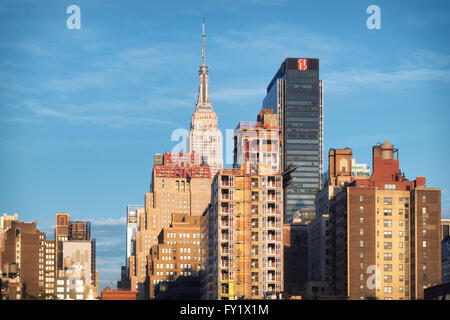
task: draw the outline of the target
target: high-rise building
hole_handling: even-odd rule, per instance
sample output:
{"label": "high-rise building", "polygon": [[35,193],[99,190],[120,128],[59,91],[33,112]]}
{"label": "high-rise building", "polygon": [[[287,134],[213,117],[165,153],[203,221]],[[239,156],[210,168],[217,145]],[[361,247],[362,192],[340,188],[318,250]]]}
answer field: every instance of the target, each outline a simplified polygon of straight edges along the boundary
{"label": "high-rise building", "polygon": [[[149,298],[154,300],[155,296],[155,288],[159,283],[176,281],[181,282],[183,278],[189,277],[189,282],[196,281],[200,288],[200,272],[205,268],[205,255],[204,242],[206,237],[201,233],[201,220],[206,218],[203,216],[175,216],[173,221],[169,227],[163,228],[158,238],[158,244],[151,247],[148,257],[148,278],[147,278]],[[189,299],[189,296],[179,296],[180,299]]]}
{"label": "high-rise building", "polygon": [[210,204],[206,213],[207,219],[203,229],[208,233],[207,253],[207,270],[203,283],[204,299],[227,299],[231,300],[243,297],[247,299],[261,299],[283,291],[283,255],[282,236],[283,232],[282,201],[282,179],[280,171],[279,127],[272,110],[263,109],[257,117],[257,121],[240,121],[234,132],[234,169],[221,169],[213,180]]}
{"label": "high-rise building", "polygon": [[290,296],[303,296],[303,289],[308,279],[308,225],[295,219],[292,223],[283,225],[283,235],[284,259],[283,263],[284,267],[284,291]]}
{"label": "high-rise building", "polygon": [[91,265],[92,259],[91,248],[92,250],[91,242],[87,240],[69,240],[63,242],[63,260],[64,270],[70,269],[76,271],[80,276],[84,278],[84,282],[86,286],[93,286],[91,273],[92,271]]}
{"label": "high-rise building", "polygon": [[[54,288],[54,295],[59,299],[86,299],[98,296],[98,274],[96,270],[96,240],[91,237],[91,225],[89,221],[70,221],[70,213],[56,213],[56,220],[55,237],[54,241],[49,241],[47,250],[51,253],[50,257],[54,254],[54,262],[48,261],[47,266],[50,275],[54,277],[52,281],[55,283],[47,285]],[[80,288],[84,288],[82,293]],[[50,287],[47,291],[50,292]]]}
{"label": "high-rise building", "polygon": [[213,109],[210,99],[209,90],[209,79],[208,68],[205,63],[205,31],[203,22],[203,33],[202,38],[203,42],[202,51],[202,64],[199,71],[199,84],[198,97],[195,111],[192,117],[190,125],[190,131],[187,143],[188,152],[198,154],[200,158],[201,162],[206,162],[211,169],[213,177],[219,169],[223,167],[222,148],[222,134],[218,127],[217,115]]}
{"label": "high-rise building", "polygon": [[206,279],[204,283],[204,299],[211,300],[232,300],[240,298],[251,299],[262,299],[273,293],[281,293],[283,288],[282,195],[282,179],[280,173],[271,175],[262,174],[261,165],[249,165],[243,164],[240,168],[228,169],[220,169],[213,181],[211,203],[208,209],[208,254]]}
{"label": "high-rise building", "polygon": [[56,249],[55,240],[45,240],[45,269],[43,274],[45,282],[45,293],[50,295],[54,295],[55,289],[55,280],[57,275],[56,260]]}
{"label": "high-rise building", "polygon": [[70,221],[69,228],[69,239],[74,240],[90,240],[91,238],[91,223],[88,221]]}
{"label": "high-rise building", "polygon": [[137,224],[136,235],[134,239],[135,252],[129,256],[129,276],[131,289],[140,291],[138,298],[143,299],[147,294],[144,286],[147,276],[150,248],[159,244],[159,237],[162,230],[171,226],[179,217],[188,216],[198,217],[203,214],[210,200],[211,184],[211,168],[205,163],[200,160],[198,154],[184,153],[155,154],[150,187],[150,192],[145,194],[145,209],[137,208]]}
{"label": "high-rise building", "polygon": [[56,213],[56,225],[54,233],[55,237],[55,246],[56,252],[55,250],[56,264],[57,270],[63,269],[62,245],[63,241],[67,241],[69,239],[70,213]]}
{"label": "high-rise building", "polygon": [[271,109],[262,109],[257,117],[257,121],[240,121],[234,132],[234,167],[239,169],[242,164],[253,165],[257,165],[261,164],[261,170],[264,170],[263,174],[278,174],[281,172],[280,159],[281,155],[279,147],[280,130],[276,120],[276,116]]}
{"label": "high-rise building", "polygon": [[6,231],[10,228],[13,221],[18,222],[18,215],[16,212],[15,214],[10,216],[5,213],[4,212],[3,216],[0,216],[0,276],[2,273],[3,268],[2,257],[1,252],[3,251],[4,243],[4,238]]}
{"label": "high-rise building", "polygon": [[128,205],[126,211],[127,219],[126,242],[126,254],[125,265],[121,269],[121,279],[118,283],[118,288],[126,289],[130,289],[130,257],[136,255],[136,233],[138,226],[138,216],[145,213],[144,205]]}
{"label": "high-rise building", "polygon": [[283,172],[289,169],[298,166],[291,174],[292,182],[284,187],[284,213],[286,222],[291,223],[294,218],[308,214],[315,214],[314,204],[315,194],[321,186],[321,177],[323,169],[323,84],[319,77],[319,60],[310,58],[287,58],[283,63],[267,88],[267,94],[263,102],[263,108],[273,109],[277,116],[277,120],[282,132],[281,147],[282,152],[281,163]]}
{"label": "high-rise building", "polygon": [[[39,231],[36,227],[36,222],[29,223],[12,221],[11,225],[5,234],[4,241],[4,245],[1,252],[2,257],[3,269],[6,270],[13,268],[18,270],[14,272],[20,280],[25,286],[27,295],[37,297],[45,293],[44,278],[45,256],[45,233]],[[11,273],[10,269],[7,273]]]}
{"label": "high-rise building", "polygon": [[399,168],[399,160],[393,157],[397,151],[391,143],[387,142],[373,147],[373,172],[369,179],[357,179],[346,185],[331,199],[329,208],[330,216],[331,243],[332,289],[336,296],[347,296],[351,299],[424,299],[424,287],[441,283],[441,249],[440,244],[441,194],[440,189],[426,187],[425,177],[418,177],[413,181],[407,180]]}
{"label": "high-rise building", "polygon": [[[39,232],[36,227],[37,222],[27,223],[17,221],[17,216],[4,216],[2,220],[3,232],[2,236],[3,244],[0,253],[2,264],[2,283],[8,282],[7,293],[10,299],[24,299],[36,297],[44,297],[49,300],[53,296],[59,299],[84,299],[88,297],[95,298],[98,294],[98,276],[95,266],[95,239],[90,240],[90,222],[70,221],[70,213],[56,213],[55,240],[46,239],[45,232]],[[72,285],[67,283],[74,280],[79,270],[83,276],[83,286],[86,285],[82,297],[74,286],[70,292]],[[74,264],[82,266],[82,268],[74,268]]]}
{"label": "high-rise building", "polygon": [[326,178],[321,190],[316,194],[315,203],[316,214],[315,218],[308,227],[308,281],[312,282],[306,286],[307,290],[316,290],[315,292],[309,291],[303,293],[309,297],[328,295],[331,293],[330,283],[331,277],[331,259],[330,226],[329,222],[330,212],[329,210],[330,200],[348,184],[357,179],[369,179],[370,173],[370,167],[364,164],[357,164],[352,155],[352,149],[348,148],[342,149],[338,149],[330,148],[328,158],[328,168]]}
{"label": "high-rise building", "polygon": [[308,233],[307,239],[308,245],[308,283],[302,293],[307,297],[329,296],[331,294],[330,283],[330,278],[331,274],[330,269],[330,247],[329,214],[323,214],[321,215],[317,215],[313,221],[307,225]]}

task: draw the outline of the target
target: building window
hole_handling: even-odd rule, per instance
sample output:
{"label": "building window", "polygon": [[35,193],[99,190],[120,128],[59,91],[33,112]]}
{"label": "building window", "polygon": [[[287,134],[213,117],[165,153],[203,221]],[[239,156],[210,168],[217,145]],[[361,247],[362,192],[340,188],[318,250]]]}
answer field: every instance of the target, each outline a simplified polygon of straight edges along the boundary
{"label": "building window", "polygon": [[384,227],[392,227],[392,220],[384,220]]}
{"label": "building window", "polygon": [[384,200],[384,205],[392,205],[392,198],[390,197],[385,197]]}
{"label": "building window", "polygon": [[392,293],[392,287],[390,286],[385,286],[384,289],[384,293]]}
{"label": "building window", "polygon": [[392,231],[384,231],[384,238],[392,238]]}
{"label": "building window", "polygon": [[360,229],[360,236],[363,236],[364,234],[364,229]]}
{"label": "building window", "polygon": [[424,248],[427,247],[427,242],[425,241],[423,241],[423,246]]}
{"label": "building window", "polygon": [[426,201],[426,196],[422,196],[422,202],[425,203]]}
{"label": "building window", "polygon": [[360,213],[363,213],[363,207],[361,205],[360,209]]}
{"label": "building window", "polygon": [[364,200],[364,195],[360,195],[360,202],[363,202]]}
{"label": "building window", "polygon": [[426,211],[426,207],[423,207],[422,209],[422,213],[424,214],[428,213]]}
{"label": "building window", "polygon": [[384,271],[392,271],[392,264],[384,264]]}
{"label": "building window", "polygon": [[393,249],[392,248],[392,242],[384,242],[384,249],[389,250]]}
{"label": "building window", "polygon": [[364,247],[364,241],[362,240],[360,240],[360,246],[361,248]]}
{"label": "building window", "polygon": [[392,216],[392,209],[384,209],[384,216]]}

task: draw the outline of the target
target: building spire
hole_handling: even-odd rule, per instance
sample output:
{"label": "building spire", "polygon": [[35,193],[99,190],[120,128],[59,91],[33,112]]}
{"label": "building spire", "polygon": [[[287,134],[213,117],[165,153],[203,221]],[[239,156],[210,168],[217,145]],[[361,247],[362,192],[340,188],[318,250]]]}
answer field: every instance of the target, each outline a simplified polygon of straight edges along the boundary
{"label": "building spire", "polygon": [[208,68],[205,63],[205,18],[203,18],[202,31],[202,64],[199,71],[199,85],[198,98],[196,107],[196,111],[207,112],[213,112],[212,106],[210,102],[209,92],[208,73]]}
{"label": "building spire", "polygon": [[205,66],[205,17],[203,17],[203,23],[202,28],[203,26],[202,43],[202,66]]}

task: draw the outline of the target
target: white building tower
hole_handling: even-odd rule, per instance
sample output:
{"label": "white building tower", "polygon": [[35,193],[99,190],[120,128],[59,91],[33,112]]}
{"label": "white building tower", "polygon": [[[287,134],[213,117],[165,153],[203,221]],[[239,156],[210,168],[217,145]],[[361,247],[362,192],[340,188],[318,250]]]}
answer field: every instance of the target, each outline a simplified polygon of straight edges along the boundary
{"label": "white building tower", "polygon": [[217,117],[210,101],[208,81],[208,68],[205,63],[205,24],[203,20],[202,49],[202,64],[199,71],[199,85],[198,98],[195,111],[192,117],[190,127],[190,132],[188,140],[188,151],[199,154],[200,158],[210,166],[213,177],[217,171],[223,167],[222,148],[222,134],[218,127]]}

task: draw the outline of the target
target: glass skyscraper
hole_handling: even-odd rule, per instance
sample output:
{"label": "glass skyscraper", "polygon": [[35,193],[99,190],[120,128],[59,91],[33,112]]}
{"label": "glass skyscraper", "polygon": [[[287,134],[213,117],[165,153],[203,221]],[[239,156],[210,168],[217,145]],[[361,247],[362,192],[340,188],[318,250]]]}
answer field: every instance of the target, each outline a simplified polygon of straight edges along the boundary
{"label": "glass skyscraper", "polygon": [[267,88],[267,94],[263,102],[263,108],[268,109],[272,108],[277,115],[278,124],[281,128],[281,163],[283,171],[299,166],[290,173],[290,183],[284,187],[284,206],[285,222],[290,223],[296,218],[304,221],[313,219],[315,214],[314,200],[316,192],[320,189],[323,169],[323,84],[319,77],[319,59],[301,58],[287,58],[283,63]]}

